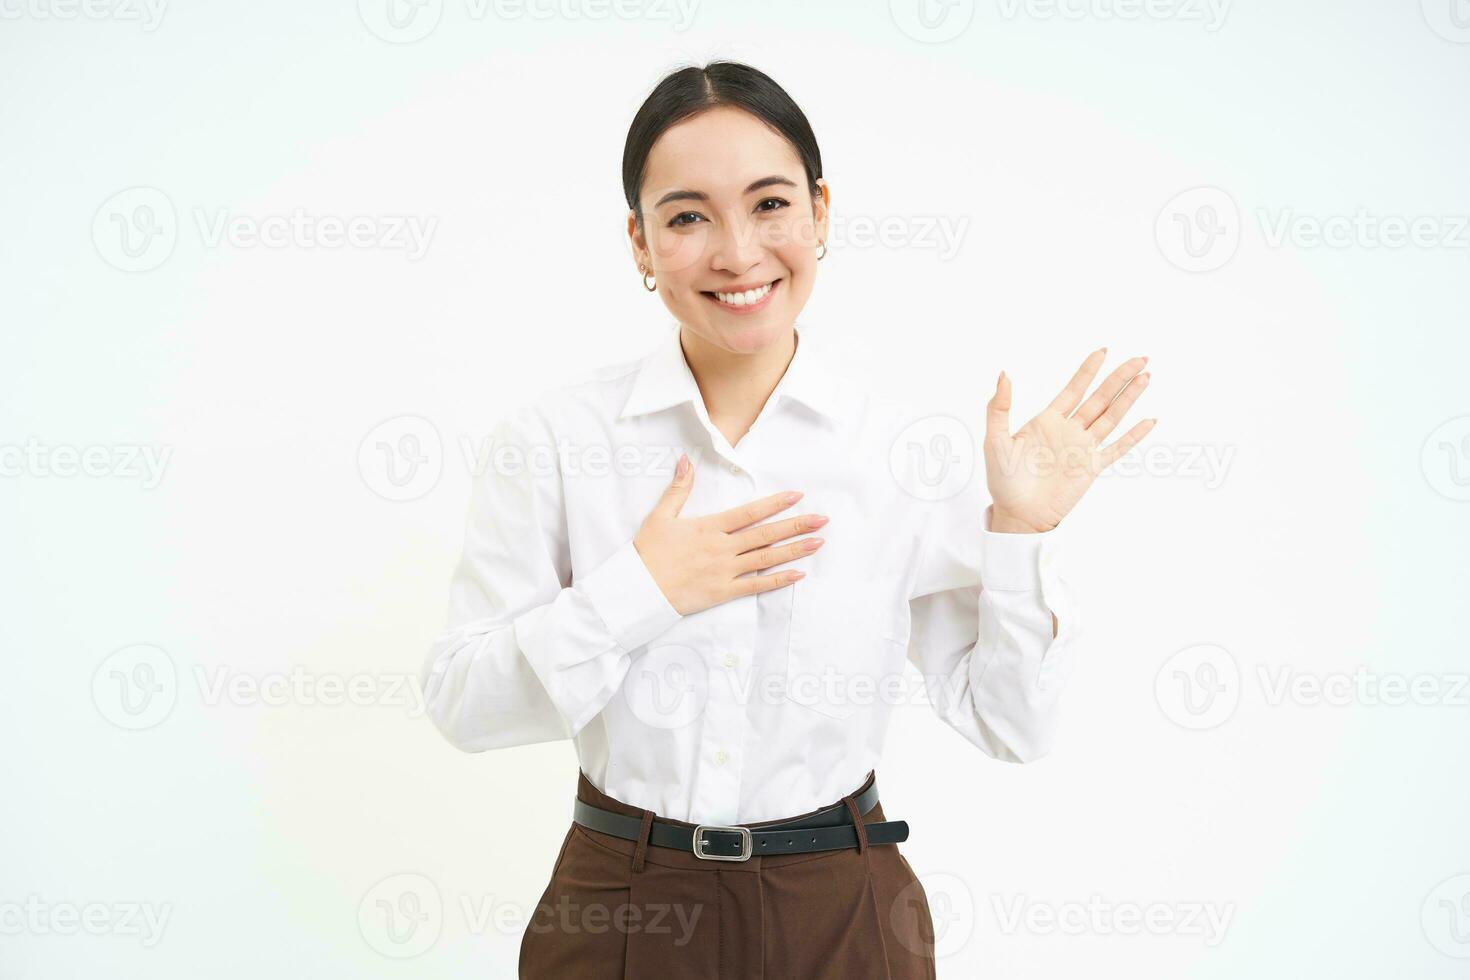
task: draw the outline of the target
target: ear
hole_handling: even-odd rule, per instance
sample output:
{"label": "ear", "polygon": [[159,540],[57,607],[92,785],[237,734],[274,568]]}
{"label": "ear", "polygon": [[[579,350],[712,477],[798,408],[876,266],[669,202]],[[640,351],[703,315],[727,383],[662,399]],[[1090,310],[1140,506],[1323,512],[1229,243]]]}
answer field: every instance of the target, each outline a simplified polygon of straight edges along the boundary
{"label": "ear", "polygon": [[635,264],[651,269],[652,265],[644,236],[637,226],[636,213],[630,209],[627,218],[627,230]]}
{"label": "ear", "polygon": [[829,228],[830,200],[830,187],[824,178],[818,178],[817,183],[821,196],[813,199],[814,228],[816,239],[812,246],[817,248],[817,243],[826,242],[828,238]]}

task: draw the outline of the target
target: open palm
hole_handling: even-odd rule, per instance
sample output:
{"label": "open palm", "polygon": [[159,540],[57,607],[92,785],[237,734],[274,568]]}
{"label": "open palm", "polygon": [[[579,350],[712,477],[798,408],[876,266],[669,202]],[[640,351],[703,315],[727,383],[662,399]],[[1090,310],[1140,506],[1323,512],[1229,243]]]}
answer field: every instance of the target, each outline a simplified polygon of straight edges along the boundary
{"label": "open palm", "polygon": [[1089,354],[1072,379],[1043,411],[1013,434],[1009,433],[1010,379],[1001,371],[995,393],[988,405],[984,451],[988,486],[993,504],[992,531],[1046,531],[1055,527],[1084,494],[1097,475],[1136,445],[1153,427],[1157,419],[1142,420],[1109,445],[1102,445],[1147,385],[1150,375],[1140,373],[1148,358],[1135,356],[1115,369],[1084,402],[1083,397],[1106,357],[1106,347]]}

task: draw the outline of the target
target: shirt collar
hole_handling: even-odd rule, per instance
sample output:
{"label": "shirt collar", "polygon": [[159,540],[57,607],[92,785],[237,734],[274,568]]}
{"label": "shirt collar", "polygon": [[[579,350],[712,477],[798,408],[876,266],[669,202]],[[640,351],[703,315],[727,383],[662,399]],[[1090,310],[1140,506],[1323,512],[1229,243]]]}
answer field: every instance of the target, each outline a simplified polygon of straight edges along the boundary
{"label": "shirt collar", "polygon": [[[690,402],[702,409],[704,401],[681,348],[679,327],[675,325],[666,338],[643,359],[619,418],[623,419]],[[796,325],[797,344],[794,356],[770,397],[795,400],[831,420],[841,419],[836,379],[828,370],[820,351],[809,337],[803,339],[800,326]]]}

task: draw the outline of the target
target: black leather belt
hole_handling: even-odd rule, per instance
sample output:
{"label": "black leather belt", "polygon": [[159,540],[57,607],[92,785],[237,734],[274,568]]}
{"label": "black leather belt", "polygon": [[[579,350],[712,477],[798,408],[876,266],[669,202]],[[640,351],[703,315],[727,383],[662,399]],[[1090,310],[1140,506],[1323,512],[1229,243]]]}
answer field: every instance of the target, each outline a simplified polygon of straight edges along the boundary
{"label": "black leather belt", "polygon": [[[701,859],[719,861],[746,861],[753,855],[791,854],[857,847],[857,831],[846,803],[840,802],[809,815],[750,828],[739,825],[698,825],[693,827],[670,823],[656,818],[651,821],[648,842],[653,845],[690,852]],[[596,807],[577,797],[574,807],[573,821],[589,829],[632,841],[638,841],[642,828],[642,819]],[[868,844],[900,843],[908,838],[909,828],[904,820],[869,822],[863,825]],[[868,812],[879,802],[875,779],[871,786],[853,799],[861,815]]]}

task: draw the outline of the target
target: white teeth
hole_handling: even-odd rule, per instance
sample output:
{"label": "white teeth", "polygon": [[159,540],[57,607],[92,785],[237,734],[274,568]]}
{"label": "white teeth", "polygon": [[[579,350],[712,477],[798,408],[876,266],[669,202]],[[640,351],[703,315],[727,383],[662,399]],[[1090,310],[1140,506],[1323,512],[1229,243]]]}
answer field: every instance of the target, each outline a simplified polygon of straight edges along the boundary
{"label": "white teeth", "polygon": [[714,295],[722,302],[736,306],[750,305],[758,302],[770,292],[773,284],[769,283],[760,288],[738,293],[715,292]]}

